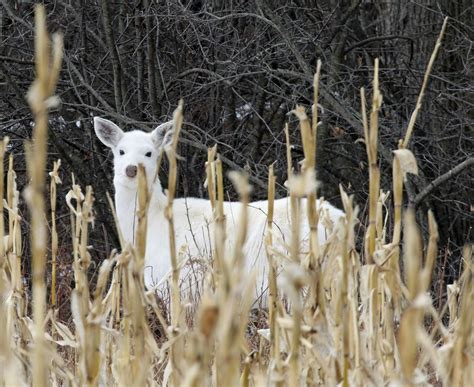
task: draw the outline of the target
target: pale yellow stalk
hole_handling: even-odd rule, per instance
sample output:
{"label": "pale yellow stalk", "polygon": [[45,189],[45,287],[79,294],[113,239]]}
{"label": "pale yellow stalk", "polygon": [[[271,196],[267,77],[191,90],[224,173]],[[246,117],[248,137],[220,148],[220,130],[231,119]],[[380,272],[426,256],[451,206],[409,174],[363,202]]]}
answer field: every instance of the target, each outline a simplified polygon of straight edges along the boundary
{"label": "pale yellow stalk", "polygon": [[49,173],[51,178],[50,185],[50,194],[51,216],[51,284],[51,291],[50,296],[51,304],[52,308],[56,308],[56,268],[57,264],[58,242],[58,237],[56,223],[56,214],[57,190],[56,188],[57,184],[61,183],[58,173],[61,162],[60,160],[56,160],[53,165],[53,171]]}
{"label": "pale yellow stalk", "polygon": [[[175,196],[177,179],[177,166],[176,153],[179,136],[183,121],[183,102],[181,99],[179,104],[173,115],[173,140],[172,145],[169,149],[165,149],[170,164],[169,171],[168,184],[167,203],[165,210],[165,216],[168,222],[170,251],[172,273],[171,306],[171,322],[173,331],[177,330],[179,325],[180,306],[179,283],[179,273],[173,214],[173,201]],[[176,341],[170,350],[170,356],[172,368],[172,377],[176,385],[180,373],[179,364],[179,357],[181,354]]]}
{"label": "pale yellow stalk", "polygon": [[46,289],[44,279],[46,263],[46,237],[44,189],[47,147],[48,105],[52,104],[52,98],[61,66],[62,58],[62,37],[58,35],[53,37],[52,51],[49,37],[47,32],[45,10],[42,5],[37,5],[35,9],[35,24],[36,28],[35,43],[35,56],[36,78],[28,93],[28,101],[33,112],[35,121],[32,142],[25,144],[28,172],[31,182],[27,190],[27,201],[31,214],[31,223],[32,227],[31,244],[33,280],[33,314],[35,327],[33,355],[32,359],[33,367],[33,386],[47,386],[49,366],[46,361],[44,343],[43,322],[44,318]]}

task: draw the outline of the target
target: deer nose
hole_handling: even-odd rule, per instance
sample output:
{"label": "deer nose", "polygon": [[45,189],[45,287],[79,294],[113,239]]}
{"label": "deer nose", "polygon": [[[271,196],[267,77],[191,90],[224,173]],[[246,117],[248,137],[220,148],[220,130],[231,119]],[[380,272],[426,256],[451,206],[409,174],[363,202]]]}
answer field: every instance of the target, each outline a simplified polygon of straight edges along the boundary
{"label": "deer nose", "polygon": [[130,165],[126,167],[126,175],[131,178],[135,177],[137,174],[137,167],[133,165]]}

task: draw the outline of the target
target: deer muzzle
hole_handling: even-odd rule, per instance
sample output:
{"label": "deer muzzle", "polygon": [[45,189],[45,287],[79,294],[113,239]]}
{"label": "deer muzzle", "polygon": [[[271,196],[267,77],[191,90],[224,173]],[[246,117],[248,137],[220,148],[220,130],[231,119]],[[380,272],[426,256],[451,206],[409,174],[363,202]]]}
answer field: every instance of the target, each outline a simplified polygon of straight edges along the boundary
{"label": "deer muzzle", "polygon": [[126,167],[126,175],[131,178],[134,178],[137,174],[137,166],[130,165]]}

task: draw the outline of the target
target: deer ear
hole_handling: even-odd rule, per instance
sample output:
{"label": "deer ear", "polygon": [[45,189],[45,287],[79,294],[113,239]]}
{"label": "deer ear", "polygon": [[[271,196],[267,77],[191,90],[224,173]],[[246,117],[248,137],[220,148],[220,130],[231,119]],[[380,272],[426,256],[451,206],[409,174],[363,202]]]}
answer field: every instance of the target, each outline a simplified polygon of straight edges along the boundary
{"label": "deer ear", "polygon": [[110,121],[99,117],[94,117],[94,126],[95,132],[97,136],[102,143],[108,147],[113,148],[117,146],[120,140],[124,134],[122,130],[117,125]]}
{"label": "deer ear", "polygon": [[173,136],[174,130],[173,132],[174,121],[172,120],[159,125],[151,133],[153,140],[158,148],[162,149],[172,143]]}

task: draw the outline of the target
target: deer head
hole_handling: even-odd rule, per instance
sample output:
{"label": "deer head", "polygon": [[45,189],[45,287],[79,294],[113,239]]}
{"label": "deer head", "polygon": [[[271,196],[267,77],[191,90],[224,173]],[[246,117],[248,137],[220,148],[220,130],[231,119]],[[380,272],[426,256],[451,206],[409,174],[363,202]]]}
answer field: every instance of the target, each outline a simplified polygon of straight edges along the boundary
{"label": "deer head", "polygon": [[138,165],[142,164],[145,169],[149,188],[157,174],[157,162],[159,157],[165,146],[171,143],[173,135],[173,121],[166,122],[156,127],[153,131],[149,133],[139,130],[134,130],[126,132],[122,131],[121,128],[111,121],[101,118],[95,116],[94,121],[95,133],[102,143],[112,150],[114,157],[114,185],[116,189],[122,188],[136,189],[138,180]]}

